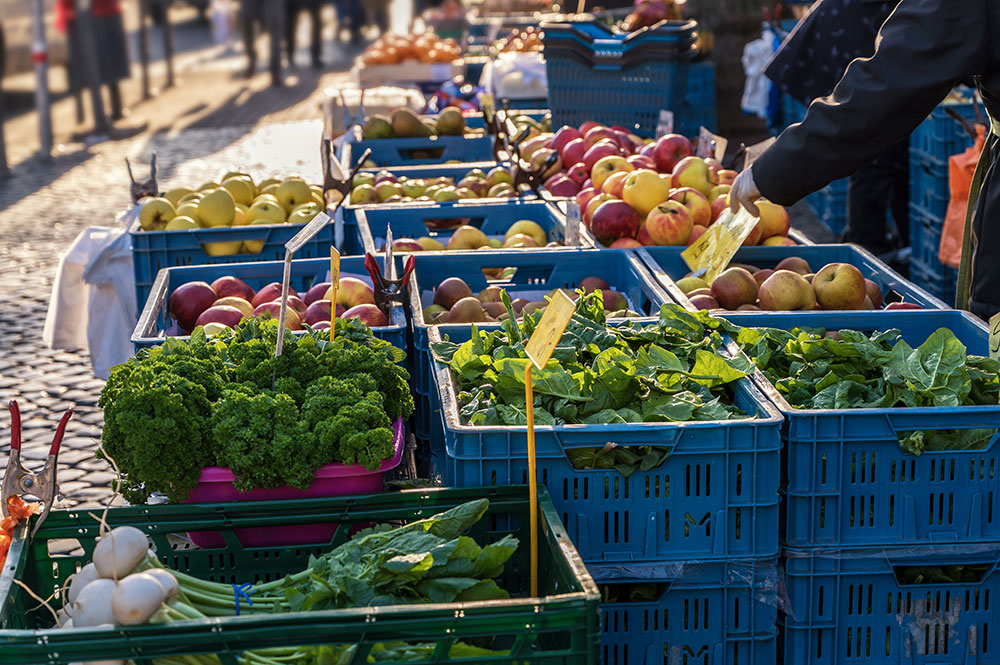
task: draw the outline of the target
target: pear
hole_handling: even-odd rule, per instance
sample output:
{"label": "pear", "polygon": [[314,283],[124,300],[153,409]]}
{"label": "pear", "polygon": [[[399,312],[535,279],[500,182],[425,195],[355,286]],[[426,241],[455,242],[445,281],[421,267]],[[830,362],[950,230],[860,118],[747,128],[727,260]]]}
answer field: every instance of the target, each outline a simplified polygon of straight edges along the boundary
{"label": "pear", "polygon": [[442,251],[446,249],[445,245],[434,239],[426,236],[418,238],[416,242],[421,245],[425,251]]}
{"label": "pear", "polygon": [[489,243],[487,236],[479,229],[468,225],[464,225],[455,230],[448,242],[447,250],[464,250],[477,249]]}
{"label": "pear", "polygon": [[220,188],[207,195],[198,203],[198,219],[208,227],[220,227],[232,225],[235,215],[235,202],[228,190]]}
{"label": "pear", "polygon": [[540,225],[533,221],[529,220],[520,220],[509,227],[505,235],[505,240],[517,234],[523,234],[529,236],[536,242],[539,247],[544,246],[548,240],[546,232]]}

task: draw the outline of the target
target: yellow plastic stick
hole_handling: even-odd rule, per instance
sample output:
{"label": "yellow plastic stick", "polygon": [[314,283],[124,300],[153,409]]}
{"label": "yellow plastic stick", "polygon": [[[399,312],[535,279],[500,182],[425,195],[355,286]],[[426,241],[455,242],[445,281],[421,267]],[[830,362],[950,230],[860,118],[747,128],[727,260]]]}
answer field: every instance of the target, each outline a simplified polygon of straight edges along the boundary
{"label": "yellow plastic stick", "polygon": [[576,305],[563,291],[557,291],[550,300],[534,332],[525,346],[525,351],[530,361],[525,368],[525,391],[529,474],[530,584],[532,597],[538,597],[538,515],[537,482],[533,400],[532,365],[537,366],[540,370],[544,369],[574,312]]}
{"label": "yellow plastic stick", "polygon": [[336,315],[336,304],[340,278],[340,254],[335,247],[331,246],[330,257],[331,291],[331,308],[330,331],[329,339],[332,344],[334,339],[334,335]]}

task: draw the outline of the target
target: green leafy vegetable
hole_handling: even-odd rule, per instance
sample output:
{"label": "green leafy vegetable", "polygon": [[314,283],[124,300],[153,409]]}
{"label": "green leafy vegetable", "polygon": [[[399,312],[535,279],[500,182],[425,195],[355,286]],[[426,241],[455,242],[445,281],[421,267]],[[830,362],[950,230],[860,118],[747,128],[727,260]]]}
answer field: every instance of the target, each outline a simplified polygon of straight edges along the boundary
{"label": "green leafy vegetable", "polygon": [[171,501],[182,501],[196,485],[201,467],[223,465],[233,470],[240,491],[281,486],[308,488],[315,469],[327,463],[360,464],[373,470],[393,454],[392,420],[411,415],[414,405],[408,386],[409,374],[397,364],[406,354],[375,337],[357,320],[338,320],[334,344],[323,338],[326,332],[310,332],[298,337],[286,334],[281,357],[273,357],[278,332],[276,322],[245,321],[229,335],[207,338],[199,327],[187,342],[169,338],[161,347],[140,351],[133,359],[114,368],[98,402],[106,414],[101,453],[114,459],[123,475],[122,494],[131,503],[144,503],[152,492],[165,493]]}

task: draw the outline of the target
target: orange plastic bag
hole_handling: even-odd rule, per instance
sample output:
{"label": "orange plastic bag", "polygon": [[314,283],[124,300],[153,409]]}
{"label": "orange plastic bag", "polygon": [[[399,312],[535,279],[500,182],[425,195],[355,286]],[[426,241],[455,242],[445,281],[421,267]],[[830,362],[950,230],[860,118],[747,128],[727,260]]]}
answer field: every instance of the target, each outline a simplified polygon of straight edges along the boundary
{"label": "orange plastic bag", "polygon": [[974,174],[983,149],[985,138],[985,127],[977,125],[977,138],[974,144],[962,153],[949,158],[949,184],[951,197],[944,222],[939,249],[939,259],[942,264],[958,268],[961,261],[963,239],[969,195]]}

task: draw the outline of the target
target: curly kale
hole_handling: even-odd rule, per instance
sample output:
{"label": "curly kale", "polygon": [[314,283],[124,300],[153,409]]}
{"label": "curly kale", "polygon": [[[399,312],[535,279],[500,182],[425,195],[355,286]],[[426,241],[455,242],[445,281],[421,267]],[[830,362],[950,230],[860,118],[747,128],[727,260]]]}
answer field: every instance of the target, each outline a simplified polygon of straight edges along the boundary
{"label": "curly kale", "polygon": [[401,418],[407,418],[414,412],[414,402],[409,387],[409,373],[393,361],[392,348],[371,348],[367,346],[335,341],[336,352],[322,354],[319,358],[325,369],[324,374],[335,376],[349,376],[356,373],[370,375],[375,381],[379,392],[383,395],[385,411],[391,421]]}
{"label": "curly kale", "polygon": [[309,385],[302,411],[302,417],[314,436],[315,444],[310,451],[314,466],[336,460],[344,464],[362,464],[371,471],[377,469],[384,460],[392,456],[394,434],[382,403],[382,396],[375,390],[376,384],[371,376],[361,374],[342,380],[322,376]]}

